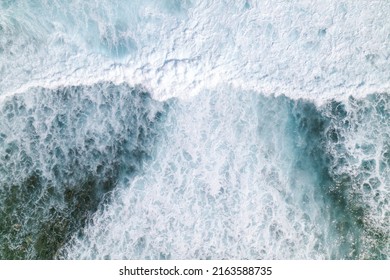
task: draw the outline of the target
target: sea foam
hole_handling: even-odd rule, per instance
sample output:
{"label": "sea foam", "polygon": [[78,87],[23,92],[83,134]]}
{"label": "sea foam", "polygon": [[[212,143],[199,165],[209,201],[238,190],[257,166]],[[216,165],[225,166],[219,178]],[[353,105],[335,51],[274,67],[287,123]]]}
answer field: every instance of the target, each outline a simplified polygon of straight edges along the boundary
{"label": "sea foam", "polygon": [[93,84],[99,81],[126,82],[133,85],[141,84],[149,90],[155,99],[163,100],[172,97],[188,98],[208,89],[214,89],[227,84],[238,89],[261,92],[267,95],[284,94],[292,98],[307,97],[318,103],[331,98],[344,99],[346,95],[362,96],[377,92],[386,92],[389,88],[389,34],[390,24],[386,16],[390,10],[390,2],[342,1],[300,2],[280,1],[276,3],[269,1],[178,1],[115,1],[59,1],[52,3],[34,0],[28,1],[3,2],[0,15],[0,77],[0,95],[24,92],[30,87],[39,86],[50,88],[69,85]]}
{"label": "sea foam", "polygon": [[23,0],[0,3],[0,171],[2,219],[0,226],[2,237],[0,256],[4,258],[108,258],[112,259],[153,258],[239,258],[302,259],[389,258],[389,109],[390,5],[389,1],[243,1],[76,1]]}

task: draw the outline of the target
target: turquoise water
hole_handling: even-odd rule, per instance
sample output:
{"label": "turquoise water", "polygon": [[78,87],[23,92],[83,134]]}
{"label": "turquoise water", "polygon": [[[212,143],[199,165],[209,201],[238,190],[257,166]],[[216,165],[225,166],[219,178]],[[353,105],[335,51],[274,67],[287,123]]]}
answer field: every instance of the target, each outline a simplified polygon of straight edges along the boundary
{"label": "turquoise water", "polygon": [[378,15],[379,11],[390,11],[389,4],[383,2],[377,10],[358,1],[345,1],[328,7],[283,1],[273,5],[260,1],[214,1],[207,5],[199,1],[42,1],[1,1],[0,9],[0,259],[389,259],[390,253],[390,97],[388,89],[389,57],[387,50],[389,21]]}
{"label": "turquoise water", "polygon": [[389,113],[389,100],[386,94],[370,96],[363,100],[350,99],[346,104],[332,101],[318,108],[309,102],[281,97],[265,97],[257,93],[206,93],[186,102],[174,99],[163,102],[154,102],[146,92],[124,85],[102,84],[86,87],[72,87],[49,90],[38,88],[5,102],[1,109],[1,161],[2,258],[118,258],[129,259],[188,258],[377,259],[388,258],[388,167],[388,133],[383,125]]}

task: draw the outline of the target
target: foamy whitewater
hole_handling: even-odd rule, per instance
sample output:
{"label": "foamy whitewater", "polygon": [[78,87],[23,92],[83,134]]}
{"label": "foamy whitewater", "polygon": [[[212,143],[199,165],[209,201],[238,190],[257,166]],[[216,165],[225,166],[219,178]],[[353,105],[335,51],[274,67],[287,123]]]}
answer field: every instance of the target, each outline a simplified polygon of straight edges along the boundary
{"label": "foamy whitewater", "polygon": [[108,0],[0,0],[0,259],[390,259],[390,1],[205,1],[183,0],[142,1]]}

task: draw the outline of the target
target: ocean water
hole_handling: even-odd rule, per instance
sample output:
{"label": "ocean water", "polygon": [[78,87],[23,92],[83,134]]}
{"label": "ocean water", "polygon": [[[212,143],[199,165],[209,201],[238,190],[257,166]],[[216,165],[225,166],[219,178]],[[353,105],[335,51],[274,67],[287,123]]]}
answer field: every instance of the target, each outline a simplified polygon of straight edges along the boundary
{"label": "ocean water", "polygon": [[1,0],[0,8],[0,259],[390,259],[390,69],[390,1],[223,1],[167,0],[161,1]]}

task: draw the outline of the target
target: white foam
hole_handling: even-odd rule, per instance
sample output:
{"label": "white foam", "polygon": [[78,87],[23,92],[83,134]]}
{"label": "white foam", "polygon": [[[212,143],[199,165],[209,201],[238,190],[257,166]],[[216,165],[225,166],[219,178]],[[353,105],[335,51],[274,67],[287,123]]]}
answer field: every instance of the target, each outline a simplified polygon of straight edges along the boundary
{"label": "white foam", "polygon": [[[376,92],[387,92],[390,88],[390,41],[389,37],[390,23],[386,15],[390,13],[390,1],[373,2],[349,0],[341,3],[333,1],[303,1],[298,3],[289,1],[232,1],[228,3],[220,1],[194,1],[189,4],[185,1],[175,2],[176,6],[171,5],[169,1],[137,1],[130,3],[120,2],[114,7],[110,1],[88,2],[79,2],[59,7],[41,6],[47,13],[33,26],[7,33],[6,36],[17,36],[14,43],[29,46],[35,51],[28,51],[21,46],[15,47],[19,52],[17,60],[3,52],[0,64],[0,88],[2,96],[26,91],[28,87],[41,86],[52,88],[67,85],[92,84],[98,81],[128,82],[133,85],[142,84],[152,93],[154,98],[164,100],[170,97],[189,98],[205,90],[227,85],[244,90],[251,90],[267,94],[284,94],[292,98],[308,98],[320,102],[333,97],[339,99],[347,95],[361,96]],[[110,53],[121,44],[121,35],[135,44],[124,51],[128,56],[114,57]],[[11,16],[23,22],[25,14],[34,15],[33,8],[27,9],[20,5]],[[56,7],[76,16],[56,20]],[[6,13],[0,23],[8,24]],[[33,31],[39,34],[26,34]],[[96,27],[90,22],[97,22]]]}
{"label": "white foam", "polygon": [[330,258],[332,252],[338,249],[337,236],[331,236],[329,217],[322,200],[316,198],[320,188],[317,176],[310,165],[306,166],[299,149],[295,144],[296,136],[288,99],[264,98],[252,93],[242,93],[219,91],[199,95],[190,102],[171,103],[169,113],[161,134],[156,153],[146,166],[143,173],[138,175],[125,188],[117,188],[110,203],[94,215],[93,221],[86,226],[83,237],[75,236],[64,249],[63,256],[73,259],[100,259],[104,258],[121,259],[169,258],[176,259],[230,259],[305,259]]}

